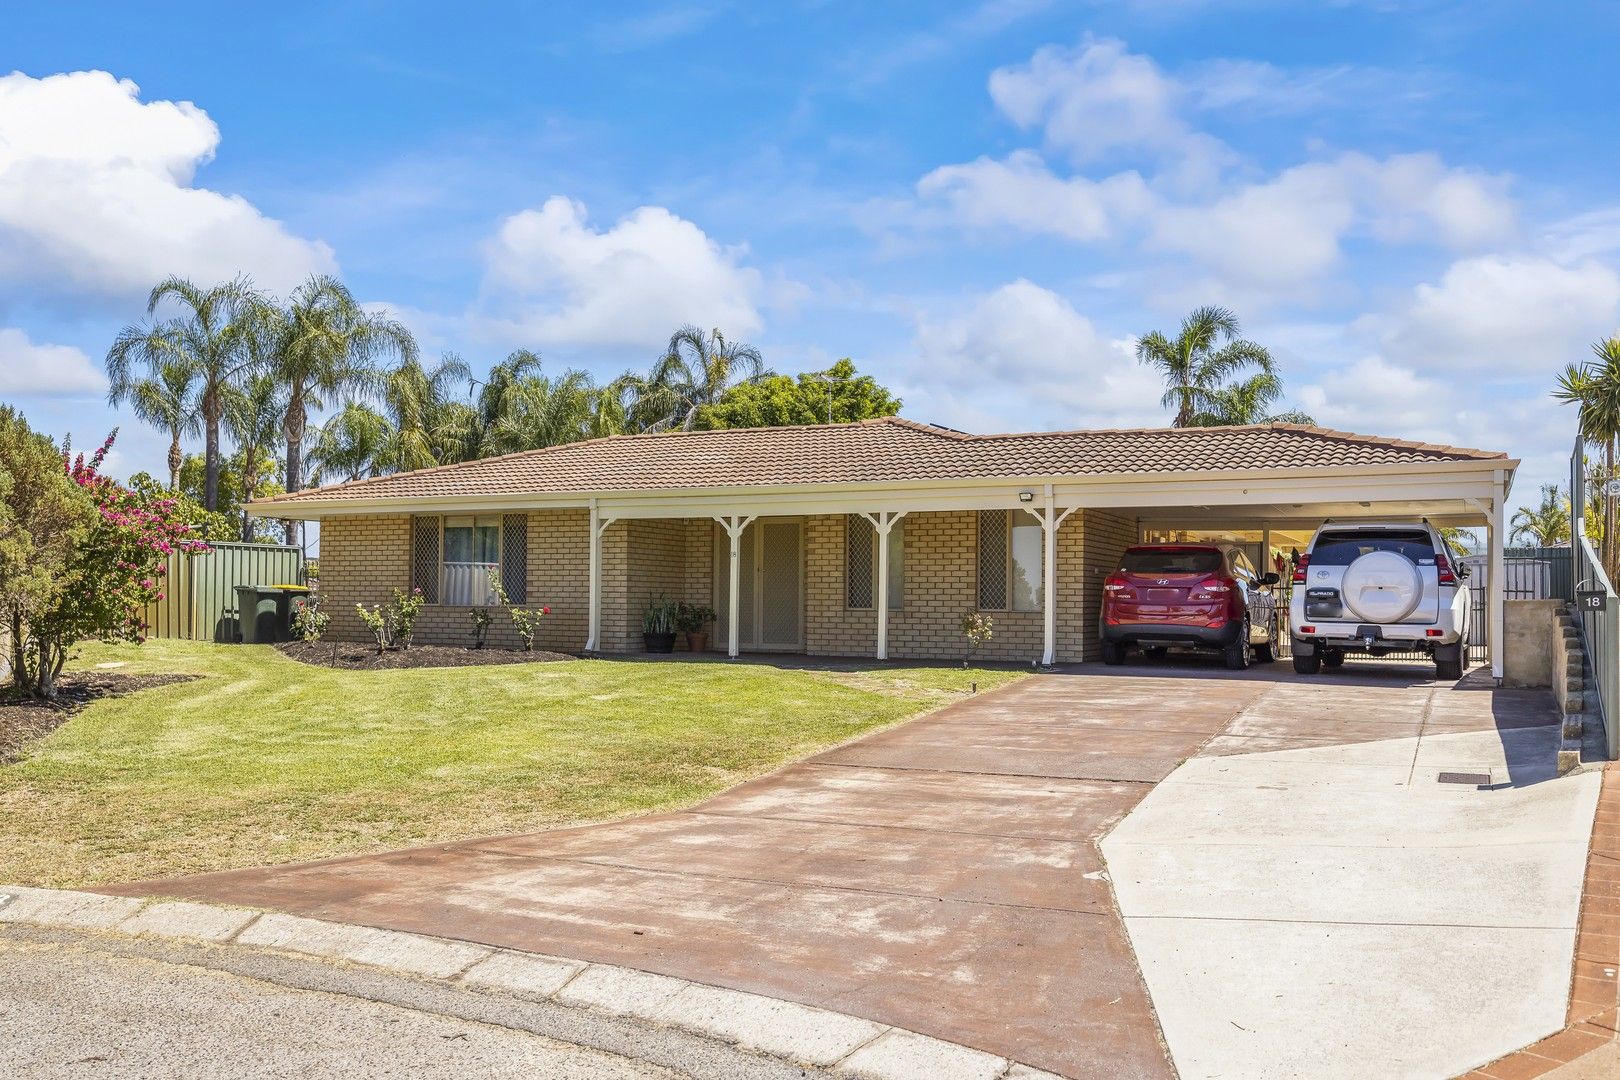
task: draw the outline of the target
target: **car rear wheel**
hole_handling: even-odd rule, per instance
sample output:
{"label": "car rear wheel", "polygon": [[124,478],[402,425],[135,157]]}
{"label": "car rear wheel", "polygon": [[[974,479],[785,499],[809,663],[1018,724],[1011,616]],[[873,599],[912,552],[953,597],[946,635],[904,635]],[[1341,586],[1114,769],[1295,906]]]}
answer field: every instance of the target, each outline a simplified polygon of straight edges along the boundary
{"label": "car rear wheel", "polygon": [[1253,653],[1250,641],[1250,620],[1245,616],[1239,633],[1233,642],[1224,649],[1225,666],[1231,670],[1243,670],[1249,667]]}
{"label": "car rear wheel", "polygon": [[1116,666],[1123,664],[1125,657],[1125,644],[1104,640],[1101,644],[1101,656],[1105,665]]}
{"label": "car rear wheel", "polygon": [[1313,650],[1307,653],[1301,651],[1301,646],[1296,641],[1292,657],[1293,665],[1296,674],[1314,675],[1319,673],[1321,668],[1321,654]]}
{"label": "car rear wheel", "polygon": [[1435,661],[1438,680],[1455,681],[1461,679],[1463,674],[1463,646],[1438,646],[1435,651]]}

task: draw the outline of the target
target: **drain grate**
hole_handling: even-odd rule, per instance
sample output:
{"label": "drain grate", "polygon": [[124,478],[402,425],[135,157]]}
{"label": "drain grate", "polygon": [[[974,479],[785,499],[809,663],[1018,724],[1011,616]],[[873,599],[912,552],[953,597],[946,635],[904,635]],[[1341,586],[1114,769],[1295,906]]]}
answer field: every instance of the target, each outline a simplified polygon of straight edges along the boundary
{"label": "drain grate", "polygon": [[1491,782],[1491,777],[1489,773],[1443,772],[1438,773],[1438,782],[1444,784],[1453,784],[1477,786],[1489,786]]}

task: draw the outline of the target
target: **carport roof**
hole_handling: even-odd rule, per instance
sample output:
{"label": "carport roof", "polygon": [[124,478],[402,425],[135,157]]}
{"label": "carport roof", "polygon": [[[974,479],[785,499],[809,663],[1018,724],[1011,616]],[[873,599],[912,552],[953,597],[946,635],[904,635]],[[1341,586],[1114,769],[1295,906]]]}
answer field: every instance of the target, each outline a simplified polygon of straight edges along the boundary
{"label": "carport roof", "polygon": [[460,497],[616,493],[810,485],[953,482],[1002,478],[1127,476],[1145,474],[1318,469],[1499,461],[1511,467],[1505,453],[1362,435],[1297,424],[1194,428],[1157,428],[974,435],[891,416],[857,423],[614,436],[312,489],[255,502],[266,514],[294,507]]}

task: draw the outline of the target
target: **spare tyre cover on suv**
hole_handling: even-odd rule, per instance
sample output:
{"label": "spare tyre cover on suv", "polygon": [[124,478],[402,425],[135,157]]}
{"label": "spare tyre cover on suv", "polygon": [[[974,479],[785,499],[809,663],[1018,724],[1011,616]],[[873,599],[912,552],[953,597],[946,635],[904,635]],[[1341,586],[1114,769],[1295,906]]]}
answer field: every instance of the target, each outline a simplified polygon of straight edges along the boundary
{"label": "spare tyre cover on suv", "polygon": [[1361,555],[1345,569],[1341,584],[1342,599],[1349,612],[1367,623],[1395,623],[1405,618],[1418,606],[1423,594],[1422,578],[1418,567],[1401,553],[1379,550]]}

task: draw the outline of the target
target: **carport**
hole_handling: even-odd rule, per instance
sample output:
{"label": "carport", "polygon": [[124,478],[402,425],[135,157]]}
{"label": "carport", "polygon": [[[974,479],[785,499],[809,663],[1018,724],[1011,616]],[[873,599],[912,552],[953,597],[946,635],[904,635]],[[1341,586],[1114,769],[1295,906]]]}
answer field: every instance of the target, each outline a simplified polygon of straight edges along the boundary
{"label": "carport", "polygon": [[1476,591],[1483,587],[1487,645],[1493,677],[1501,679],[1505,572],[1505,507],[1518,461],[1499,458],[1467,461],[1442,461],[1348,469],[1274,469],[1207,475],[1157,478],[1117,488],[1111,496],[1101,491],[1086,491],[1084,506],[1135,519],[1144,542],[1219,540],[1243,545],[1259,567],[1281,571],[1272,554],[1302,549],[1323,521],[1429,521],[1437,526],[1484,529],[1488,573],[1470,583]]}

